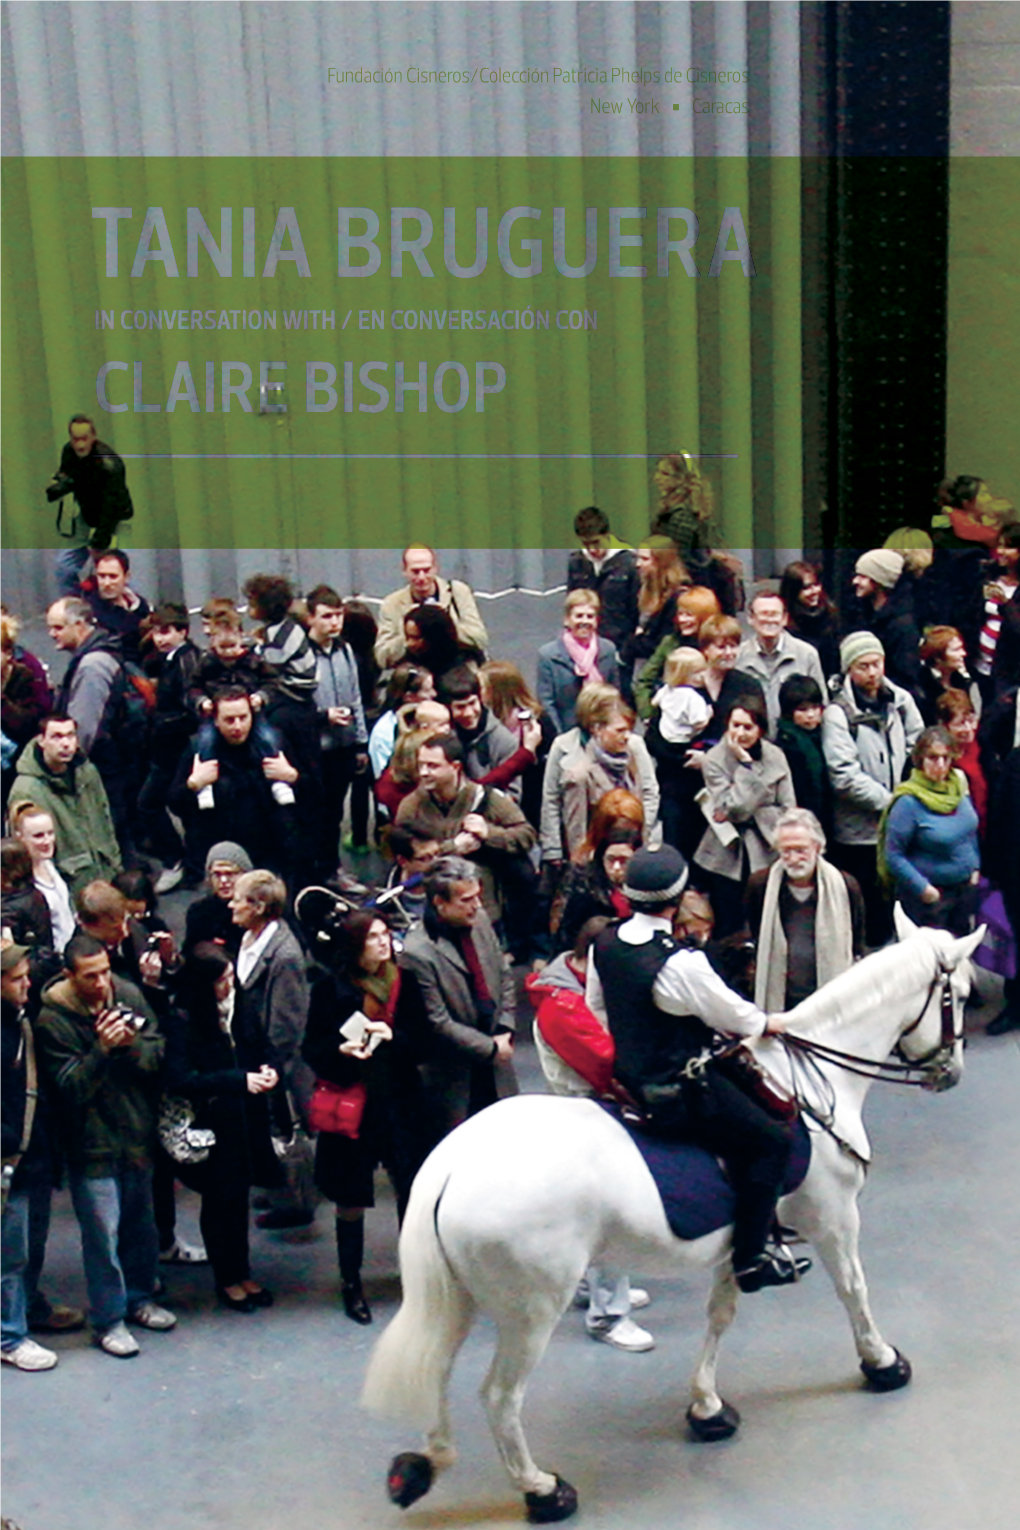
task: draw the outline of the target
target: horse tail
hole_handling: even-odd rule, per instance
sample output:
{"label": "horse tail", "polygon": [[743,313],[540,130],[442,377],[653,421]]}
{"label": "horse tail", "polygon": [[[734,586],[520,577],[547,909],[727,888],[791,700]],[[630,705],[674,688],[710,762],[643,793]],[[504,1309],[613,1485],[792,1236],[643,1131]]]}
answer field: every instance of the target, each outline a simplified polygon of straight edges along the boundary
{"label": "horse tail", "polygon": [[361,1404],[374,1413],[404,1419],[425,1428],[434,1426],[453,1362],[469,1330],[474,1314],[474,1301],[451,1269],[439,1238],[437,1225],[440,1202],[452,1171],[444,1154],[433,1153],[416,1177],[398,1243],[403,1298],[399,1310],[374,1346],[362,1391]]}

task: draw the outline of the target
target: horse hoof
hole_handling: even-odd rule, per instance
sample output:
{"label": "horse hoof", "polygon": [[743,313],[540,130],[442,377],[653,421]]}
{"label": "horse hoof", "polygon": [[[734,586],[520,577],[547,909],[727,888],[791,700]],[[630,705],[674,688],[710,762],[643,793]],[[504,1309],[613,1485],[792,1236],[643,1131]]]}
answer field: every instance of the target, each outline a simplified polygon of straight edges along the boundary
{"label": "horse hoof", "polygon": [[533,1524],[542,1524],[556,1522],[569,1518],[578,1510],[578,1496],[575,1489],[557,1475],[555,1489],[549,1494],[528,1493],[524,1495],[528,1521]]}
{"label": "horse hoof", "polygon": [[896,1360],[887,1366],[881,1367],[862,1360],[860,1367],[869,1388],[878,1392],[889,1392],[902,1388],[910,1382],[912,1375],[912,1368],[910,1362],[897,1349]]}
{"label": "horse hoof", "polygon": [[391,1463],[387,1476],[387,1490],[390,1501],[402,1508],[407,1508],[428,1492],[432,1484],[434,1474],[431,1460],[419,1453],[407,1452],[396,1456]]}
{"label": "horse hoof", "polygon": [[740,1416],[737,1410],[730,1404],[723,1402],[722,1407],[714,1414],[706,1418],[696,1416],[691,1406],[687,1411],[686,1417],[691,1437],[699,1443],[717,1442],[731,1438],[738,1430],[740,1422]]}

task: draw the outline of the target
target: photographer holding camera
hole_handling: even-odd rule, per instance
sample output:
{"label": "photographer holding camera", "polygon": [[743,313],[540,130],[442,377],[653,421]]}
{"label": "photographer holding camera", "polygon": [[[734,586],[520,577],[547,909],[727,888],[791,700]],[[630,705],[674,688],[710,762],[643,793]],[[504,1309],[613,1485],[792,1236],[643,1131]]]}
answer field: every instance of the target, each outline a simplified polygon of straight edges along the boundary
{"label": "photographer holding camera", "polygon": [[[101,552],[111,548],[120,523],[131,519],[134,513],[130,494],[127,488],[125,463],[110,446],[98,440],[93,421],[85,415],[75,415],[69,422],[69,440],[63,447],[57,472],[46,487],[47,500],[58,503],[57,532],[70,543],[56,558],[57,584],[62,595],[78,595],[79,576],[91,552]],[[68,494],[74,498],[76,509],[68,530],[64,530],[62,501]]]}
{"label": "photographer holding camera", "polygon": [[152,1168],[164,1040],[148,1005],[137,987],[111,974],[108,949],[90,934],[78,933],[71,938],[64,952],[65,971],[44,988],[36,1036],[41,1065],[56,1094],[73,1205],[79,1222],[94,1341],[108,1355],[126,1359],[139,1351],[126,1321],[157,1332],[173,1328],[177,1318],[151,1300],[157,1272],[157,1239],[152,1200]]}

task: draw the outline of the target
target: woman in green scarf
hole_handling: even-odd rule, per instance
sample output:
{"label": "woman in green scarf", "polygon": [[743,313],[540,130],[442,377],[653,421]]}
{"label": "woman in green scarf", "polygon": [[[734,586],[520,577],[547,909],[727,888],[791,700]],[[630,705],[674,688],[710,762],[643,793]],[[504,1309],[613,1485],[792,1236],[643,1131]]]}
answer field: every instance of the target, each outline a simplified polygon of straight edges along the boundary
{"label": "woman in green scarf", "polygon": [[914,923],[947,929],[959,937],[971,931],[976,908],[979,865],[978,816],[970,798],[966,777],[955,766],[959,748],[947,730],[938,726],[925,729],[912,750],[913,769],[908,779],[897,786],[879,824],[878,863],[880,875]]}

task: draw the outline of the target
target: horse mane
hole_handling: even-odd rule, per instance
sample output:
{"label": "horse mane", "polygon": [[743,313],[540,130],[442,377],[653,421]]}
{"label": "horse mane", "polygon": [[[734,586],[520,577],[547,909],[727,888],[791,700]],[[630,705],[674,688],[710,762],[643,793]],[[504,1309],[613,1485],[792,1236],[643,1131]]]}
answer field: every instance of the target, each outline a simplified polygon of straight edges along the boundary
{"label": "horse mane", "polygon": [[796,1034],[812,1037],[828,1030],[839,1030],[875,1008],[877,997],[887,1004],[916,992],[920,997],[932,978],[932,964],[941,954],[937,931],[918,928],[907,940],[892,943],[862,959],[789,1011],[785,1017],[789,1029]]}

